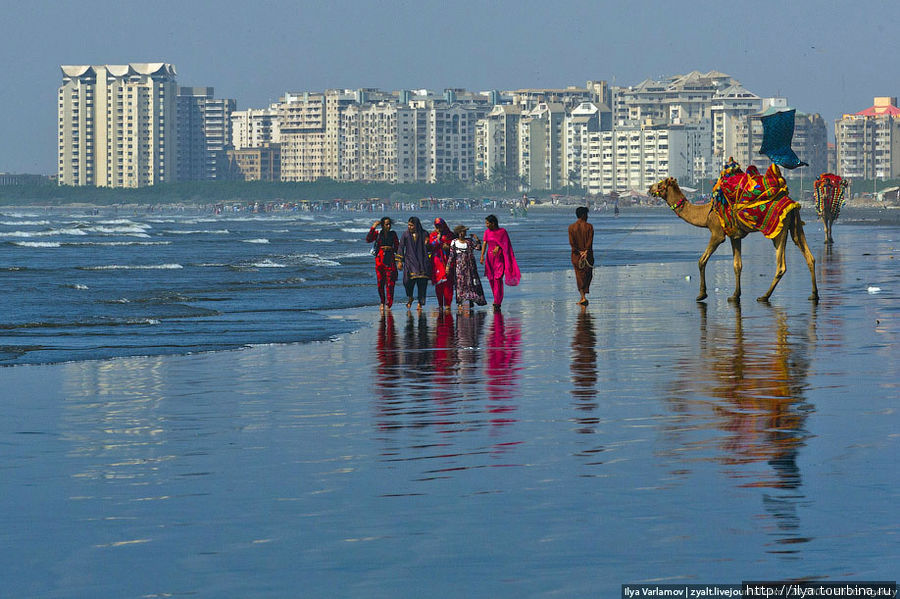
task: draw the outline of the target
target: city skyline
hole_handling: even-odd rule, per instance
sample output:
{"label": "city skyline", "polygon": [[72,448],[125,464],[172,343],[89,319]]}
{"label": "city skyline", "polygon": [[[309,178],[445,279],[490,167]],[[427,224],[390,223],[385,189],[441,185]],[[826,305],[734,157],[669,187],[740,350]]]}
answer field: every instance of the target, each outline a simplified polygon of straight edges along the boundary
{"label": "city skyline", "polygon": [[783,96],[801,112],[821,114],[833,139],[833,122],[843,114],[867,109],[875,96],[900,96],[900,68],[885,50],[887,40],[900,21],[900,8],[889,2],[757,3],[752,9],[695,1],[684,12],[667,3],[567,2],[551,6],[536,2],[456,3],[453,7],[434,2],[409,3],[335,2],[327,6],[279,1],[249,5],[232,2],[186,4],[163,0],[149,13],[133,2],[115,3],[104,0],[71,5],[59,1],[7,7],[8,21],[16,24],[0,43],[5,55],[0,101],[3,117],[0,172],[55,173],[56,160],[55,100],[61,64],[125,64],[133,62],[166,62],[175,65],[179,86],[214,86],[217,97],[236,99],[238,109],[265,107],[287,91],[374,87],[386,90],[464,88],[474,90],[579,86],[589,79],[625,86],[697,70],[726,72],[761,96]]}

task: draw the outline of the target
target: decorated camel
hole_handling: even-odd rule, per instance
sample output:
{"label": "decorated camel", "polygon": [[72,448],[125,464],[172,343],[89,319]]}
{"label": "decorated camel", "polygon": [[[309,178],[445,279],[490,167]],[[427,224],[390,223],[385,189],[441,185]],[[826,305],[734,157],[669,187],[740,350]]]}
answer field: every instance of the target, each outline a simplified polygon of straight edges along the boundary
{"label": "decorated camel", "polygon": [[759,231],[772,240],[775,248],[776,272],[769,288],[757,301],[766,302],[786,271],[785,251],[788,234],[804,254],[812,280],[812,291],[809,300],[819,300],[815,274],[815,260],[805,238],[799,204],[789,198],[785,182],[777,165],[772,164],[762,177],[752,165],[745,174],[732,160],[726,167],[714,189],[714,197],[710,202],[700,205],[693,204],[686,199],[674,177],[667,178],[651,186],[649,193],[664,200],[683,221],[698,227],[710,229],[710,240],[699,260],[700,290],[697,301],[707,298],[705,271],[709,258],[728,237],[731,241],[735,279],[735,290],[729,301],[739,301],[741,294],[741,240],[752,232]]}
{"label": "decorated camel", "polygon": [[846,180],[839,176],[831,173],[823,173],[816,179],[814,184],[817,216],[823,221],[825,232],[825,244],[833,244],[832,227],[834,223],[838,218],[845,199],[845,194],[848,184]]}

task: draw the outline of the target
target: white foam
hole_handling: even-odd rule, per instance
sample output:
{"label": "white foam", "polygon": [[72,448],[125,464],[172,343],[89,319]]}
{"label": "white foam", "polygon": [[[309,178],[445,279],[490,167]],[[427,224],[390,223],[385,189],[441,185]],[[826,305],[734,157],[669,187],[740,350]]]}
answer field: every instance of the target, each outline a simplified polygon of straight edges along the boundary
{"label": "white foam", "polygon": [[301,258],[301,262],[316,266],[341,266],[340,262],[322,257],[317,254],[305,254],[298,256]]}
{"label": "white foam", "polygon": [[50,224],[50,222],[45,220],[33,221],[0,221],[0,225],[13,226],[45,226]]}
{"label": "white foam", "polygon": [[119,241],[117,242],[63,242],[62,245],[69,246],[143,246],[166,245],[171,245],[172,241],[152,241],[148,242],[138,241]]}
{"label": "white foam", "polygon": [[86,236],[88,233],[81,229],[73,228],[67,229],[54,229],[42,231],[17,231],[0,233],[0,236],[22,238],[43,237],[59,235]]}
{"label": "white foam", "polygon": [[332,243],[336,241],[335,239],[329,239],[324,238],[320,239],[305,239],[301,241],[312,243]]}
{"label": "white foam", "polygon": [[84,231],[92,233],[109,234],[111,235],[120,234],[139,237],[151,237],[146,232],[146,228],[138,226],[92,226],[84,228]]}
{"label": "white foam", "polygon": [[21,241],[17,242],[10,242],[14,245],[24,247],[56,248],[61,246],[61,242],[32,242]]}
{"label": "white foam", "polygon": [[244,243],[259,244],[266,244],[270,243],[268,239],[263,238],[259,238],[257,239],[240,240]]}
{"label": "white foam", "polygon": [[89,267],[82,267],[86,270],[158,270],[181,269],[184,267],[179,264],[161,264],[159,265],[108,265]]}
{"label": "white foam", "polygon": [[182,230],[184,231],[170,230],[164,231],[164,233],[169,234],[177,235],[200,234],[205,234],[226,235],[231,233],[228,229],[223,229],[221,230]]}
{"label": "white foam", "polygon": [[286,268],[287,265],[279,263],[274,262],[267,259],[263,261],[257,263],[253,263],[249,266],[257,268]]}
{"label": "white foam", "polygon": [[343,227],[340,229],[342,232],[353,233],[368,233],[370,230],[370,228],[355,228]]}

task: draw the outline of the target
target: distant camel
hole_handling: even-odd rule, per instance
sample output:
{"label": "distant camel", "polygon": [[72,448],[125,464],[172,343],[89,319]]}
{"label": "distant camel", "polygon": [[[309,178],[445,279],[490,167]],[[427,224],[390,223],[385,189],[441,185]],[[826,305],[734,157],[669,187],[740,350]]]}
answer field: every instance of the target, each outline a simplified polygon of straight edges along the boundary
{"label": "distant camel", "polygon": [[[713,206],[714,200],[702,205],[693,204],[687,201],[675,178],[669,177],[649,187],[649,193],[663,199],[681,219],[695,226],[709,229],[711,236],[707,247],[699,260],[700,292],[696,300],[701,301],[707,298],[705,271],[706,265],[710,257],[726,238],[730,237],[733,253],[733,263],[735,275],[735,291],[728,301],[739,301],[741,293],[741,240],[749,234],[760,229],[751,228],[741,221],[733,222],[727,235],[725,226]],[[786,270],[785,251],[788,233],[804,254],[812,280],[812,293],[808,299],[818,301],[818,294],[815,273],[815,260],[807,244],[799,212],[799,205],[789,210],[783,217],[782,226],[772,238],[775,249],[776,271],[768,292],[756,299],[764,303],[768,300]],[[774,173],[780,176],[780,171],[773,165],[767,175]]]}
{"label": "distant camel", "polygon": [[833,224],[839,217],[840,210],[845,200],[844,196],[848,185],[847,181],[841,177],[830,173],[823,173],[816,179],[814,184],[817,214],[823,222],[825,231],[825,244],[833,244],[832,229]]}

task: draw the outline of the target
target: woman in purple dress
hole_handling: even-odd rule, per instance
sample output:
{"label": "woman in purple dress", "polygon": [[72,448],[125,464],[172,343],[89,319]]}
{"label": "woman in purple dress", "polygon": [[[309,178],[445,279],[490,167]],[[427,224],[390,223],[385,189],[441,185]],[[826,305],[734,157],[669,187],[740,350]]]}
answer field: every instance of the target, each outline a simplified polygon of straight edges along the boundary
{"label": "woman in purple dress", "polygon": [[413,291],[417,289],[418,311],[424,307],[426,299],[427,286],[432,270],[432,264],[426,248],[427,234],[424,230],[418,217],[413,216],[409,219],[407,229],[400,238],[399,247],[397,254],[400,268],[403,272],[403,282],[407,295],[407,309],[411,307],[413,300]]}

